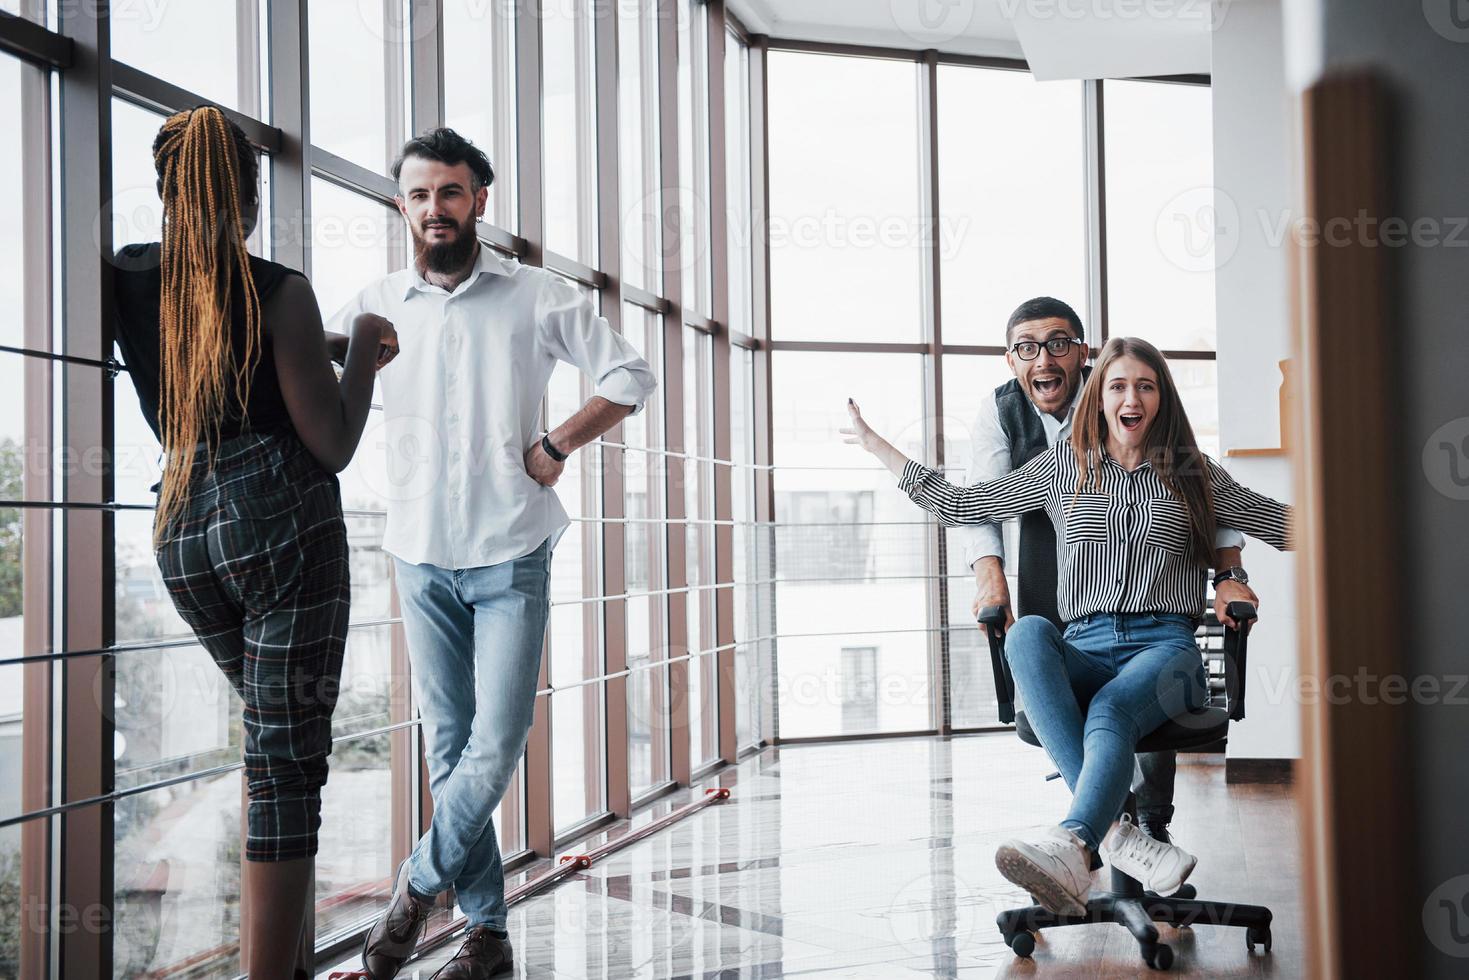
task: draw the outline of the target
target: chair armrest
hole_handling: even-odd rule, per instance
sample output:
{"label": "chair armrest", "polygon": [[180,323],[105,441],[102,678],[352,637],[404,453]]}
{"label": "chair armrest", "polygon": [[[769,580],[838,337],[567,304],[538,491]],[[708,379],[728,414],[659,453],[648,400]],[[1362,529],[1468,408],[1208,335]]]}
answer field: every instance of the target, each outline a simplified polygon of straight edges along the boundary
{"label": "chair armrest", "polygon": [[1247,651],[1248,635],[1251,627],[1257,618],[1257,610],[1253,603],[1245,601],[1235,601],[1228,604],[1228,614],[1240,625],[1236,628],[1226,628],[1224,640],[1225,685],[1228,714],[1231,721],[1241,721],[1245,716],[1245,684],[1247,673]]}
{"label": "chair armrest", "polygon": [[1014,685],[1004,657],[1004,635],[1002,631],[1006,620],[1006,612],[1004,606],[986,606],[981,609],[978,620],[983,627],[988,638],[998,706],[998,716],[1001,723],[1010,724],[1015,721],[1014,700]]}

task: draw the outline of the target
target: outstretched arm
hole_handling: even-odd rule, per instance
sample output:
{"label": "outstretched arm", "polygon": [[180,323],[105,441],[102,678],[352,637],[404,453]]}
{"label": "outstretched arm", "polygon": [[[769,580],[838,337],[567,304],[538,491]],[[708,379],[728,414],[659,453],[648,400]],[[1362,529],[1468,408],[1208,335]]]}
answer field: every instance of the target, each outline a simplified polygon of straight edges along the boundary
{"label": "outstretched arm", "polygon": [[907,457],[874,431],[864,420],[856,403],[850,397],[847,402],[847,408],[851,425],[840,430],[844,437],[844,442],[859,445],[874,456],[891,472],[898,477],[902,477],[906,465],[909,461]]}
{"label": "outstretched arm", "polygon": [[1221,527],[1229,527],[1250,535],[1282,551],[1293,550],[1292,510],[1290,506],[1258,493],[1240,484],[1221,466],[1210,458],[1207,463],[1214,503],[1216,524]]}
{"label": "outstretched arm", "polygon": [[879,459],[885,467],[899,476],[899,487],[918,505],[936,516],[944,524],[952,526],[1005,520],[1044,507],[1056,469],[1056,456],[1053,451],[1042,454],[1023,467],[997,480],[968,487],[961,487],[944,480],[937,472],[909,459],[868,426],[855,403],[849,398],[847,406],[852,425],[841,430],[847,443],[860,445]]}

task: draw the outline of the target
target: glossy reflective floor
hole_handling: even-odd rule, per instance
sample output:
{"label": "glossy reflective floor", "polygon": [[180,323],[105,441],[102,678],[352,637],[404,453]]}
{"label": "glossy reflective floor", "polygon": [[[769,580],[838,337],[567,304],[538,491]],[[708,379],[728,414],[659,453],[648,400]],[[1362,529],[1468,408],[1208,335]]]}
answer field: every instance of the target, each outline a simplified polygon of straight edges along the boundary
{"label": "glossy reflective floor", "polygon": [[[518,977],[552,978],[789,977],[889,978],[1026,976],[1131,977],[1145,972],[1132,938],[1120,926],[1092,925],[1045,931],[1032,961],[1016,960],[993,926],[996,912],[1028,901],[996,872],[992,856],[1000,840],[1053,823],[1064,814],[1068,794],[1060,781],[1044,781],[1051,767],[1043,753],[1006,734],[807,745],[769,750],[719,777],[734,795],[512,909],[510,924]],[[1295,811],[1290,786],[1225,784],[1221,757],[1186,755],[1179,766],[1175,834],[1201,861],[1192,878],[1203,898],[1265,904],[1275,912],[1274,951],[1249,955],[1241,929],[1160,929],[1178,957],[1170,976],[1302,976]],[[451,944],[406,967],[400,976],[425,980],[454,950]],[[333,969],[356,967],[355,957]]]}

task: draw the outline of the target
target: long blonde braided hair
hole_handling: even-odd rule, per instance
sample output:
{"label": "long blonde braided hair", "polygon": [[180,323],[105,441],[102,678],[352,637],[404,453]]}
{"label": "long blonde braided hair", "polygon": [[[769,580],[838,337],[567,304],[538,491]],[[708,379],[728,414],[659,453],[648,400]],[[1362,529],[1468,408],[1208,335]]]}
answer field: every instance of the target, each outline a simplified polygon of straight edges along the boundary
{"label": "long blonde braided hair", "polygon": [[[244,205],[254,203],[258,164],[248,139],[216,106],[203,106],[173,114],[164,122],[152,146],[163,208],[160,313],[160,416],[165,465],[154,528],[155,546],[163,541],[165,527],[188,503],[195,444],[205,443],[208,469],[212,471],[231,380],[242,418],[248,403],[251,378],[262,347],[259,301],[245,244]],[[231,302],[236,273],[243,292],[244,361],[237,364],[232,341]]]}

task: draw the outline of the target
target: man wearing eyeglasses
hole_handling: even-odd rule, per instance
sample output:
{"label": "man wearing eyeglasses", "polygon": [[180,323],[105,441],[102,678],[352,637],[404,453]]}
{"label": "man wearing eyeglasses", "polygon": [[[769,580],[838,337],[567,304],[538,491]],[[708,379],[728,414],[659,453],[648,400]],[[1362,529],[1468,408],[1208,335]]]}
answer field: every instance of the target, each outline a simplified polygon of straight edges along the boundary
{"label": "man wearing eyeglasses", "polygon": [[[1080,318],[1066,302],[1050,297],[1036,297],[1021,304],[1009,317],[1006,329],[1007,362],[1015,378],[995,389],[993,398],[984,398],[972,430],[968,485],[991,481],[1012,472],[1070,435],[1073,412],[1083,383],[1090,373],[1089,354]],[[1057,604],[1056,532],[1046,512],[1037,510],[1020,518],[1018,569],[1018,606],[1020,615],[1043,615],[1061,628]],[[984,606],[1004,606],[1007,628],[1016,620],[1006,575],[1002,528],[994,523],[954,528],[965,562],[976,575],[975,617]],[[1168,825],[1172,819],[1176,758],[1174,751],[1139,754],[1142,783],[1137,788],[1138,821],[1153,838],[1169,842]],[[1242,534],[1222,528],[1217,532],[1215,569],[1226,570],[1229,581],[1216,585],[1216,608],[1222,600],[1246,599],[1258,603],[1241,566]]]}

